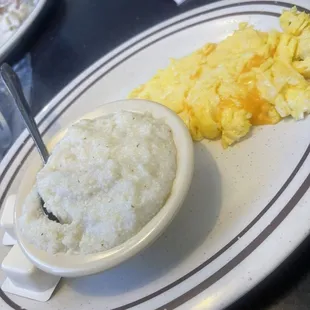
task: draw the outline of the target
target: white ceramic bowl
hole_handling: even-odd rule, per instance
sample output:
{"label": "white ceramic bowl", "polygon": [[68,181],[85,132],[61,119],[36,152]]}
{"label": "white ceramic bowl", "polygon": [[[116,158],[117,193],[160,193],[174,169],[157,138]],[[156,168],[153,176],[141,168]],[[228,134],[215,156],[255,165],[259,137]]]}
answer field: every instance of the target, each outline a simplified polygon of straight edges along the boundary
{"label": "white ceramic bowl", "polygon": [[[42,165],[38,156],[34,162],[26,172],[23,180],[20,186],[15,204],[15,212],[14,216],[15,224],[15,231],[18,242],[26,256],[39,268],[49,273],[67,277],[76,277],[101,272],[119,264],[129,258],[133,256],[152,243],[164,230],[172,220],[180,208],[186,196],[190,186],[192,178],[194,164],[193,147],[193,143],[188,130],[181,119],[173,112],[167,108],[159,104],[144,100],[125,100],[105,104],[94,111],[82,117],[90,119],[122,110],[141,112],[149,112],[156,118],[163,118],[167,124],[171,127],[177,151],[177,167],[176,176],[171,193],[165,204],[153,219],[148,223],[134,236],[122,244],[109,250],[92,254],[84,255],[74,255],[59,253],[54,255],[38,249],[26,241],[22,235],[17,220],[22,212],[22,207],[26,197],[34,184],[36,175]],[[51,147],[64,135],[65,129],[52,140]]]}

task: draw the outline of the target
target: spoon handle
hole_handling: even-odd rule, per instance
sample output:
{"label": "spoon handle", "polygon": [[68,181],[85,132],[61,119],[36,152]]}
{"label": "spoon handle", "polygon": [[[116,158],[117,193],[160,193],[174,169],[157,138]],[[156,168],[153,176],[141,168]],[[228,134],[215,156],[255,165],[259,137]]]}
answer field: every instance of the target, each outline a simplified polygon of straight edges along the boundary
{"label": "spoon handle", "polygon": [[0,72],[3,80],[6,86],[14,99],[15,102],[33,139],[38,149],[44,163],[47,163],[48,158],[49,154],[39,132],[37,126],[33,117],[31,116],[31,112],[27,101],[24,95],[19,78],[14,71],[8,64],[4,63],[1,67]]}

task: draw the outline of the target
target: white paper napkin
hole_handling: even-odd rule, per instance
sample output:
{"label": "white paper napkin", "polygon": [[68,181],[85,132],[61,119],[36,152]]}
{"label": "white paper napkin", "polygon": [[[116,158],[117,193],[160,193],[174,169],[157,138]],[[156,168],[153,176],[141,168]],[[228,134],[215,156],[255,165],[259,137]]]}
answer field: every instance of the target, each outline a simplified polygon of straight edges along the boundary
{"label": "white paper napkin", "polygon": [[188,0],[174,0],[177,5],[180,5],[186,1]]}

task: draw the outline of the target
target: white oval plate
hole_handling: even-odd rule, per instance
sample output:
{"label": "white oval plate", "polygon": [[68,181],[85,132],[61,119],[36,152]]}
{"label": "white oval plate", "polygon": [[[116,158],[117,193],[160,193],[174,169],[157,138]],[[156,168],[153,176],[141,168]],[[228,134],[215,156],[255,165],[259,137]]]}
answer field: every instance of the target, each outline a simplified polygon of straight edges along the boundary
{"label": "white oval plate", "polygon": [[0,60],[1,62],[18,43],[21,39],[22,37],[35,20],[38,16],[44,7],[47,2],[47,0],[38,0],[36,5],[33,10],[20,26],[10,37],[7,41],[4,42],[4,44],[0,45]]}
{"label": "white oval plate", "polygon": [[[195,144],[195,169],[192,186],[182,209],[165,233],[147,250],[118,267],[98,275],[75,279],[64,279],[56,293],[49,302],[43,304],[10,295],[10,299],[25,309],[59,309],[66,305],[66,309],[176,309],[222,309],[244,294],[276,268],[308,235],[310,226],[309,190],[310,178],[310,141],[310,117],[298,123],[287,119],[275,126],[267,126],[255,129],[250,138],[223,152],[220,142],[204,142]],[[196,49],[208,41],[219,41],[231,33],[241,21],[247,21],[263,30],[279,28],[278,17],[284,8],[290,8],[292,4],[276,1],[223,1],[193,10],[158,25],[125,43],[91,66],[51,101],[37,119],[47,141],[62,127],[106,102],[125,98],[131,89],[150,78],[157,69],[168,65],[168,57],[180,57]],[[0,167],[0,203],[4,201],[8,194],[16,193],[20,181],[32,155],[33,147],[28,135],[25,131],[10,150]],[[309,0],[294,0],[305,10],[310,8]],[[7,251],[2,246],[1,257]]]}

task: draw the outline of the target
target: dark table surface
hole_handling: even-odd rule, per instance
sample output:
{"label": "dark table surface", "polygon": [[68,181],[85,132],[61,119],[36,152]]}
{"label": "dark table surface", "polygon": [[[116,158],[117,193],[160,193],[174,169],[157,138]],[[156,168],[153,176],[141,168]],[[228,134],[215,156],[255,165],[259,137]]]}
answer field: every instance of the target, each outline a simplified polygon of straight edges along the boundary
{"label": "dark table surface", "polygon": [[[24,56],[27,52],[31,53],[33,72],[33,86],[31,98],[34,115],[40,111],[45,104],[82,71],[105,54],[126,40],[157,23],[191,9],[212,2],[205,0],[189,0],[179,8],[172,0],[64,0],[49,0],[48,9],[42,15],[28,35],[28,40],[21,45],[10,57],[9,61],[13,62]],[[308,238],[283,264],[254,289],[231,306],[229,310],[245,309],[254,310],[260,309],[277,310],[289,310],[293,309],[302,310],[310,309],[310,250]]]}

